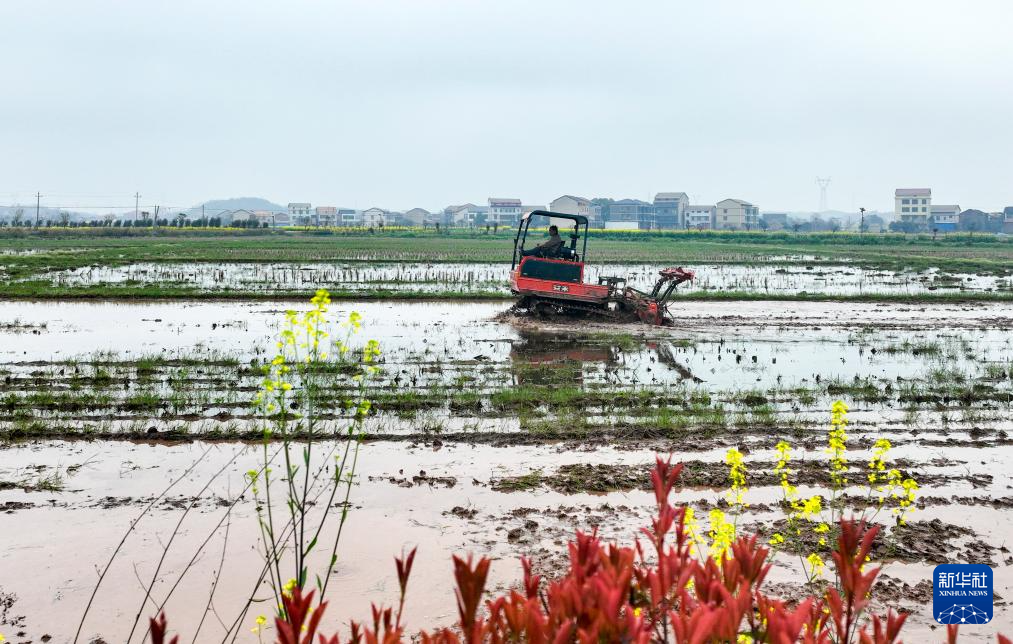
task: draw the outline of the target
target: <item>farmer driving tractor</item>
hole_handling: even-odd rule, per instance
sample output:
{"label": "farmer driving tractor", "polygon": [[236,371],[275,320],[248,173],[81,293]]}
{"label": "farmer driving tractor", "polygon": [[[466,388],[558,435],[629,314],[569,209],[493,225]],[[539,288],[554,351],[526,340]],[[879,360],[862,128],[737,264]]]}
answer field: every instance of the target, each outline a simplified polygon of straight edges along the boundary
{"label": "farmer driving tractor", "polygon": [[529,250],[522,251],[521,256],[531,256],[547,258],[556,257],[559,253],[564,244],[564,240],[560,237],[557,225],[551,225],[549,228],[549,239]]}

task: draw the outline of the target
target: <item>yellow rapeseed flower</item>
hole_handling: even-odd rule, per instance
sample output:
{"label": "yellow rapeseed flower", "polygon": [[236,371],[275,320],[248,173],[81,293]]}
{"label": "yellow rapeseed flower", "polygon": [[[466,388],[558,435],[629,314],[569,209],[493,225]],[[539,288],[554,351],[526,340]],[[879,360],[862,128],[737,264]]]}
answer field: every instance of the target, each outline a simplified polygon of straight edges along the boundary
{"label": "yellow rapeseed flower", "polygon": [[806,560],[810,565],[812,572],[812,576],[813,578],[822,576],[825,569],[825,564],[821,557],[816,553],[811,553]]}
{"label": "yellow rapeseed flower", "polygon": [[734,540],[735,536],[735,525],[725,520],[725,515],[720,509],[714,509],[709,513],[710,525],[710,530],[709,535],[712,540],[711,549],[711,555],[714,559],[719,560],[726,554]]}
{"label": "yellow rapeseed flower", "polygon": [[726,452],[725,462],[729,467],[729,476],[731,483],[731,487],[728,493],[728,499],[730,504],[734,506],[742,506],[744,501],[744,496],[747,489],[745,486],[745,475],[744,458],[742,453],[738,449],[733,447]]}

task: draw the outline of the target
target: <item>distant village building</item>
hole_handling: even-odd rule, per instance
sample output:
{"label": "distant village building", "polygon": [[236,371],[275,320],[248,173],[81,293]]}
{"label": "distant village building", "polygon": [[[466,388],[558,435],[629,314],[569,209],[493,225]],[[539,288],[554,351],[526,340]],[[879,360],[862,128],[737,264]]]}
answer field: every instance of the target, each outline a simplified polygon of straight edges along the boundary
{"label": "distant village building", "polygon": [[[600,213],[597,225],[591,221],[592,217],[592,204],[590,200],[582,197],[571,195],[563,195],[553,200],[549,206],[549,211],[574,215],[581,215],[589,218],[589,226],[594,227],[600,227]],[[570,226],[573,222],[569,220],[559,220],[553,219],[552,223],[561,226]]]}
{"label": "distant village building", "polygon": [[880,233],[886,230],[886,224],[884,219],[880,216],[876,214],[870,214],[865,216],[864,224],[865,226],[865,231],[871,233]]}
{"label": "distant village building", "polygon": [[788,225],[788,215],[784,212],[769,212],[767,213],[763,213],[761,220],[767,230],[775,231],[787,229]]}
{"label": "distant village building", "polygon": [[995,217],[978,209],[969,209],[960,213],[959,218],[959,230],[966,232],[1000,232],[1002,229],[1002,215]]}
{"label": "distant village building", "polygon": [[661,192],[656,195],[653,202],[655,223],[658,229],[676,229],[685,227],[685,210],[689,203],[689,196],[684,192]]}
{"label": "distant village building", "polygon": [[339,208],[336,215],[338,225],[348,227],[355,227],[361,225],[362,219],[361,212],[355,209],[345,208]]}
{"label": "distant village building", "polygon": [[959,205],[930,205],[930,211],[929,224],[932,229],[941,232],[954,232],[958,230],[959,226],[959,217],[961,210]]}
{"label": "distant village building", "polygon": [[488,206],[479,206],[475,205],[468,208],[466,212],[466,217],[467,225],[472,226],[478,226],[483,225],[489,222],[490,210]]}
{"label": "distant village building", "polygon": [[518,222],[522,213],[522,203],[520,199],[506,198],[495,198],[489,197],[488,202],[489,214],[488,223],[492,223],[513,226]]}
{"label": "distant village building", "polygon": [[746,201],[739,199],[730,198],[718,202],[715,207],[716,211],[714,228],[721,230],[756,230],[758,226],[759,212],[756,206]]}
{"label": "distant village building", "polygon": [[403,218],[405,223],[410,226],[416,226],[420,227],[430,223],[433,214],[422,208],[416,207],[405,212]]}
{"label": "distant village building", "polygon": [[588,199],[571,195],[564,195],[552,201],[549,208],[552,212],[557,212],[567,214],[588,216],[591,203]]}
{"label": "distant village building", "polygon": [[363,211],[362,214],[362,225],[369,227],[381,227],[387,224],[388,212],[378,207],[374,207]]}
{"label": "distant village building", "polygon": [[1013,234],[1013,206],[1006,206],[1003,211],[1003,225],[1002,232],[1008,234]]}
{"label": "distant village building", "polygon": [[464,204],[447,206],[443,212],[443,219],[442,224],[448,226],[464,226],[468,225],[468,218],[470,209],[477,207],[473,204],[468,203]]}
{"label": "distant village building", "polygon": [[714,225],[714,219],[717,208],[713,205],[687,205],[685,212],[685,225],[687,229],[703,230],[712,229]]}
{"label": "distant village building", "polygon": [[336,225],[337,213],[337,208],[332,206],[319,206],[314,209],[314,224],[318,226],[323,226],[327,227]]}
{"label": "distant village building", "polygon": [[245,209],[223,210],[218,216],[224,226],[234,225],[245,226],[249,225],[249,221],[259,221],[255,212]]}
{"label": "distant village building", "polygon": [[623,199],[611,203],[609,209],[609,217],[605,227],[609,229],[622,230],[633,230],[640,229],[649,230],[657,228],[655,217],[655,210],[653,204],[638,199]]}
{"label": "distant village building", "polygon": [[305,226],[311,224],[311,204],[303,202],[293,202],[287,204],[287,211],[293,222],[297,225]]}
{"label": "distant village building", "polygon": [[897,188],[895,192],[895,220],[913,230],[927,230],[929,219],[931,211],[931,188]]}
{"label": "distant village building", "polygon": [[275,213],[274,211],[262,210],[257,210],[253,213],[260,226],[275,227],[279,225],[286,225],[284,224],[279,224],[277,220],[279,215],[284,215],[286,222],[288,219],[287,213]]}

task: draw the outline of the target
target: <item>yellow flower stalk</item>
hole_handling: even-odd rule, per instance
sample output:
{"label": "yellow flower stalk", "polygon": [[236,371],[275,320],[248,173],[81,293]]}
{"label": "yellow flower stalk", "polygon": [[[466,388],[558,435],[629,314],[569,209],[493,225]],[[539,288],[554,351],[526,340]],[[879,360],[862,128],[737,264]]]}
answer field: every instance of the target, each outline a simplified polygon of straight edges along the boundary
{"label": "yellow flower stalk", "polygon": [[731,486],[728,495],[728,500],[731,505],[740,507],[744,506],[744,496],[747,489],[745,486],[745,473],[744,458],[742,454],[738,449],[733,447],[726,452],[725,462],[729,467],[729,475]]}
{"label": "yellow flower stalk", "polygon": [[710,549],[711,556],[716,560],[720,560],[728,551],[735,538],[735,524],[726,521],[724,512],[718,509],[714,509],[709,513],[710,525],[710,530],[709,535],[712,541]]}
{"label": "yellow flower stalk", "polygon": [[838,400],[833,405],[831,411],[831,429],[828,436],[828,445],[827,452],[831,455],[830,465],[832,485],[836,489],[842,489],[846,484],[847,465],[846,454],[846,443],[847,439],[846,428],[848,424],[847,413],[849,407],[842,401]]}
{"label": "yellow flower stalk", "polygon": [[810,566],[811,575],[810,579],[821,577],[825,569],[825,563],[819,555],[815,553],[811,553],[806,559]]}

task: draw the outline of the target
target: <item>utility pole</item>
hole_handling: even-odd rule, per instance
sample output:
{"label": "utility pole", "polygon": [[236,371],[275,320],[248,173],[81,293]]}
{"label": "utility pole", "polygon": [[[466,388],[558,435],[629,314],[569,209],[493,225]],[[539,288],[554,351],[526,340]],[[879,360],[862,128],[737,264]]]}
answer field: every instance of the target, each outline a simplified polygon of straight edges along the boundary
{"label": "utility pole", "polygon": [[864,234],[865,230],[864,218],[866,210],[863,206],[860,209],[861,218],[860,223],[860,234]]}
{"label": "utility pole", "polygon": [[40,207],[41,193],[37,192],[37,203],[36,210],[35,227],[39,229],[40,217]]}
{"label": "utility pole", "polygon": [[139,200],[140,196],[139,192],[135,192],[135,216],[134,223],[136,224],[138,217],[139,211],[138,213],[139,207]]}

